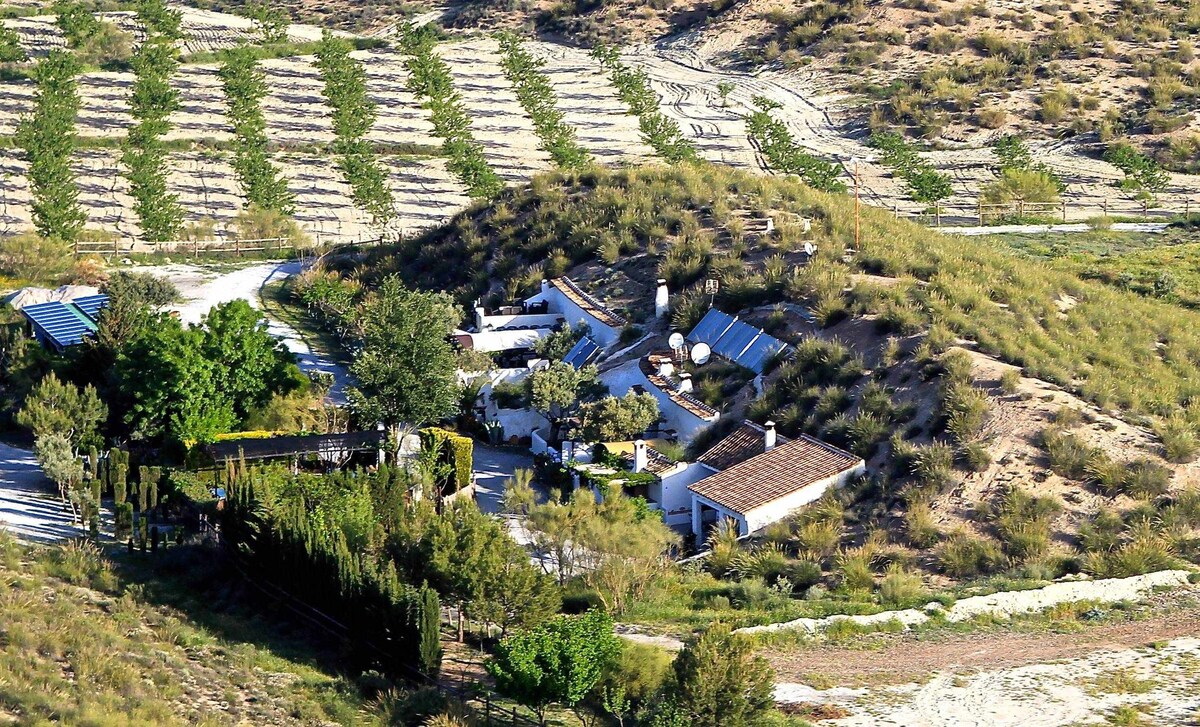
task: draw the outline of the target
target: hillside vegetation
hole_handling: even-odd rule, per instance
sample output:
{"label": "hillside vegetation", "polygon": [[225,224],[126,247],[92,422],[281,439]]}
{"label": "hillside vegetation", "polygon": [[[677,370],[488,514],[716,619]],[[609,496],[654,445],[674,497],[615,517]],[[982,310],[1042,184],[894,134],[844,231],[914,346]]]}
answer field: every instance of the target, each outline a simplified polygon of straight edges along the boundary
{"label": "hillside vegetation", "polygon": [[[500,301],[531,293],[543,277],[555,277],[586,263],[605,267],[603,293],[619,293],[622,281],[646,277],[650,264],[672,284],[677,323],[690,324],[704,311],[695,286],[711,275],[723,280],[717,304],[729,310],[788,301],[805,305],[827,326],[852,313],[877,315],[880,329],[909,334],[924,328],[976,342],[978,349],[1024,368],[1027,375],[1055,383],[1098,405],[1159,417],[1185,416],[1193,425],[1200,420],[1200,407],[1192,405],[1200,388],[1200,314],[1038,264],[979,240],[945,236],[870,208],[862,211],[860,252],[845,256],[854,239],[853,201],[845,196],[817,192],[792,179],[759,177],[708,165],[540,175],[531,184],[505,192],[492,204],[474,206],[444,227],[366,260],[367,278],[396,270],[416,284],[453,291],[464,303],[485,293]],[[747,221],[769,215],[776,219],[775,236],[746,233]],[[815,243],[819,254],[811,264],[799,265],[804,241]],[[850,286],[852,272],[891,278],[885,285],[865,280]],[[628,311],[635,321],[645,315],[632,300]],[[799,218],[812,219],[812,233],[805,234]]]}
{"label": "hillside vegetation", "polygon": [[[160,604],[162,582],[140,581],[136,574],[119,572],[92,544],[76,543],[41,549],[28,549],[0,532],[0,679],[0,721],[24,724],[267,725],[335,723],[374,724],[354,685],[311,664],[311,654],[296,658],[282,656],[263,645],[275,635],[274,626],[250,621],[226,609],[228,592],[185,595],[186,588],[173,588],[170,600],[204,609],[205,626],[183,611]],[[204,562],[175,557],[168,569],[216,575]],[[296,639],[288,646],[300,653],[304,641]]]}

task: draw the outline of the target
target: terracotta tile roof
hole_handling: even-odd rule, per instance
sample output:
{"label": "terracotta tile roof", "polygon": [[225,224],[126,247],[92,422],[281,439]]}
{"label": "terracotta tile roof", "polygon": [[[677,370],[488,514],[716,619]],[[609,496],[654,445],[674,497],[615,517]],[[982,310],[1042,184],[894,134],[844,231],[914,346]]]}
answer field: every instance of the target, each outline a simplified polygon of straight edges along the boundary
{"label": "terracotta tile roof", "polygon": [[743,514],[795,492],[809,485],[850,470],[863,463],[861,458],[807,435],[803,436],[720,472],[689,486],[689,490],[739,514]]}
{"label": "terracotta tile roof", "polygon": [[693,396],[679,391],[673,382],[658,374],[660,363],[673,361],[672,357],[668,354],[650,354],[642,359],[639,363],[642,372],[651,384],[665,393],[674,402],[695,416],[708,421],[715,421],[719,416],[719,412]]}
{"label": "terracotta tile roof", "polygon": [[[765,451],[765,431],[762,426],[747,420],[705,452],[698,457],[698,461],[717,471],[725,470]],[[777,445],[782,445],[792,440],[777,433]]]}
{"label": "terracotta tile roof", "polygon": [[[645,471],[655,475],[659,475],[675,467],[677,463],[656,450],[652,447],[647,446],[647,466]],[[634,458],[632,453],[625,453],[620,456],[627,464],[627,468],[632,471]]]}
{"label": "terracotta tile roof", "polygon": [[588,314],[609,327],[618,328],[625,326],[627,322],[624,318],[606,307],[592,296],[584,291],[570,278],[564,277],[551,280],[550,284],[561,292],[565,296]]}

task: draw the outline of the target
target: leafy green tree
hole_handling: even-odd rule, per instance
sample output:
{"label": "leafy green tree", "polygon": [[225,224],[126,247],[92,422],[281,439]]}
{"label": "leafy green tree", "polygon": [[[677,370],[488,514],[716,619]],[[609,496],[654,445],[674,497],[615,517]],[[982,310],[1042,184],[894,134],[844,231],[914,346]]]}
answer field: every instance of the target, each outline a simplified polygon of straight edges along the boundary
{"label": "leafy green tree", "polygon": [[761,96],[756,96],[753,100],[756,109],[745,117],[749,136],[757,143],[771,168],[780,173],[798,175],[807,184],[815,189],[836,192],[845,191],[846,185],[838,179],[842,170],[837,164],[819,158],[803,149],[796,141],[784,123],[771,117],[770,112],[781,107],[779,103]]}
{"label": "leafy green tree", "polygon": [[99,443],[98,428],[107,418],[108,408],[100,398],[95,388],[90,385],[82,388],[68,382],[63,382],[52,372],[41,380],[31,391],[16,418],[17,423],[31,430],[35,437],[42,437],[54,433],[64,435],[70,443],[73,452],[78,452],[81,447],[92,446]]}
{"label": "leafy green tree", "polygon": [[288,15],[283,9],[265,0],[256,0],[245,7],[245,15],[253,21],[259,32],[263,42],[267,44],[279,44],[287,41],[287,33],[290,22]]}
{"label": "leafy green tree", "polygon": [[3,25],[0,25],[0,63],[13,63],[27,60],[27,55],[20,43],[20,38],[16,31]]}
{"label": "leafy green tree", "polygon": [[462,315],[447,294],[421,292],[407,288],[398,276],[389,276],[359,307],[355,320],[363,345],[349,369],[358,384],[349,393],[352,406],[362,419],[384,423],[398,437],[402,425],[418,427],[452,416],[457,409],[459,385],[455,365],[456,357],[447,337]]}
{"label": "leafy green tree", "polygon": [[579,414],[582,437],[588,442],[603,442],[624,440],[648,429],[659,417],[659,409],[657,399],[649,393],[637,393],[632,391],[621,397],[609,396],[594,402],[585,403],[580,408]]}
{"label": "leafy green tree", "polygon": [[126,168],[135,210],[140,220],[144,238],[151,241],[176,240],[182,228],[185,215],[176,195],[168,190],[166,150],[161,137],[171,128],[170,117],[179,107],[178,92],[170,81],[179,67],[179,52],[171,36],[157,34],[145,39],[133,57],[134,83],[130,98],[131,114],[138,123],[129,133],[123,145],[122,161]]}
{"label": "leafy green tree", "polygon": [[774,711],[772,672],[766,659],[755,654],[753,643],[744,636],[733,634],[727,625],[717,623],[679,653],[674,664],[674,681],[667,686],[667,712],[674,711],[685,718],[685,724],[744,725],[751,727],[764,724]]}
{"label": "leafy green tree", "polygon": [[83,482],[84,472],[83,462],[76,454],[70,440],[65,434],[57,432],[48,432],[35,439],[34,451],[35,457],[48,478],[58,485],[60,497],[65,503],[70,500],[69,496],[76,486]]}
{"label": "leafy green tree", "polygon": [[204,352],[204,332],[198,328],[184,329],[177,319],[164,315],[156,316],[154,326],[146,329],[118,353],[117,374],[126,409],[125,420],[137,438],[180,443],[210,440],[217,434],[231,430],[238,423],[231,396],[222,387],[221,362],[212,359]]}
{"label": "leafy green tree", "polygon": [[514,634],[503,639],[497,647],[495,657],[487,665],[488,671],[495,679],[499,691],[533,710],[542,725],[546,725],[546,710],[554,703],[575,709],[595,687],[609,666],[620,654],[620,645],[614,633],[611,620],[602,612],[592,611],[579,616],[561,616],[531,630]]}
{"label": "leafy green tree", "polygon": [[147,273],[118,270],[110,274],[102,289],[110,298],[110,307],[117,303],[129,303],[133,305],[154,307],[165,306],[180,299],[180,294],[175,285],[168,279]]}
{"label": "leafy green tree", "polygon": [[1110,145],[1103,155],[1104,160],[1122,170],[1126,176],[1121,183],[1122,188],[1142,190],[1151,196],[1165,190],[1170,181],[1170,175],[1151,158],[1136,150],[1132,145],[1124,142]]}
{"label": "leafy green tree", "polygon": [[204,333],[201,344],[201,354],[210,361],[219,362],[215,372],[217,386],[230,400],[239,419],[243,419],[252,411],[267,404],[273,394],[295,389],[297,378],[291,374],[297,372],[292,356],[280,341],[268,332],[260,314],[245,301],[241,299],[215,306],[203,320]]}
{"label": "leafy green tree", "polygon": [[581,369],[576,369],[569,364],[560,361],[552,363],[548,368],[535,372],[527,378],[529,393],[529,400],[532,407],[546,416],[551,422],[550,438],[554,443],[560,439],[562,422],[576,411],[581,400],[597,393],[601,388],[595,366],[587,366]]}

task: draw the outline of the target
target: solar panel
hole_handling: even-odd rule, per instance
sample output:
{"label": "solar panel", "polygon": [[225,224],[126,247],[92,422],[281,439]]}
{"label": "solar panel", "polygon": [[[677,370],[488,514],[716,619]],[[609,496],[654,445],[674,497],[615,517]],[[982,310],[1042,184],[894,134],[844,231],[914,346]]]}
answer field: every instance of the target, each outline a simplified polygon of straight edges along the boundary
{"label": "solar panel", "polygon": [[61,302],[56,301],[28,306],[21,311],[52,344],[59,348],[63,348],[81,343],[85,337],[95,333],[96,326],[80,312]]}
{"label": "solar panel", "polygon": [[737,360],[738,364],[757,373],[762,373],[770,361],[780,352],[787,348],[786,344],[771,336],[764,333],[755,340]]}
{"label": "solar panel", "polygon": [[580,369],[587,365],[598,353],[600,349],[599,345],[587,337],[582,337],[566,355],[563,360],[576,369]]}
{"label": "solar panel", "polygon": [[748,347],[761,333],[759,329],[736,320],[712,348],[714,352],[728,359],[736,361]]}
{"label": "solar panel", "polygon": [[89,318],[94,321],[98,321],[98,315],[100,310],[108,306],[109,300],[109,296],[102,294],[94,295],[84,296],[71,300],[71,304],[78,308]]}
{"label": "solar panel", "polygon": [[715,349],[715,344],[735,321],[732,317],[714,308],[710,308],[699,324],[691,332],[687,338],[693,342],[701,342],[706,343]]}

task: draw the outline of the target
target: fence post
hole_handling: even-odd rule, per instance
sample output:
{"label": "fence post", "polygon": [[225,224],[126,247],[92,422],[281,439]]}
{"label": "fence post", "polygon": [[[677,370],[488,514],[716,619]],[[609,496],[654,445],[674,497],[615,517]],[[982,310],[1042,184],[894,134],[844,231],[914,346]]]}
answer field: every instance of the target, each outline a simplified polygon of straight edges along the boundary
{"label": "fence post", "polygon": [[1061,203],[1062,217],[1062,221],[1065,223],[1067,220],[1067,207],[1066,202],[1064,199]]}
{"label": "fence post", "polygon": [[981,198],[977,200],[977,211],[978,225],[983,227],[983,207],[982,203]]}
{"label": "fence post", "polygon": [[1143,199],[1142,204],[1142,216],[1145,217],[1148,215],[1148,201]]}
{"label": "fence post", "polygon": [[941,227],[940,212],[940,201],[935,201],[935,219],[936,227],[939,228]]}
{"label": "fence post", "polygon": [[240,246],[240,238],[235,238],[235,257],[240,257],[241,253]]}
{"label": "fence post", "polygon": [[1185,198],[1185,207],[1184,214],[1185,218],[1190,217],[1190,198]]}
{"label": "fence post", "polygon": [[1103,215],[1106,219],[1109,215],[1108,210],[1108,198],[1104,196],[1103,201]]}

